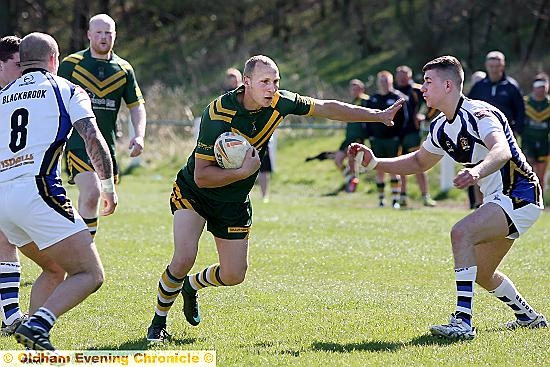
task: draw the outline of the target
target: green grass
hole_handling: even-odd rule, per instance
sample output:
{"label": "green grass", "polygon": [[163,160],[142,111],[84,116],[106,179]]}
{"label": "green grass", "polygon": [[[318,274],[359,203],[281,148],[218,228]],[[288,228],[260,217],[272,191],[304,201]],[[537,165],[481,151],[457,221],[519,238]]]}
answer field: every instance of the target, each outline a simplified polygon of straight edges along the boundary
{"label": "green grass", "polygon": [[[514,317],[509,308],[477,286],[474,310],[478,336],[474,341],[451,343],[428,336],[427,331],[429,324],[446,322],[454,307],[454,281],[448,229],[467,212],[463,193],[455,193],[437,208],[426,209],[413,199],[412,210],[377,209],[375,194],[368,193],[372,185],[367,174],[357,193],[350,195],[322,196],[340,183],[340,178],[330,161],[303,163],[304,157],[338,146],[341,136],[317,132],[315,139],[287,136],[280,140],[277,172],[272,181],[271,201],[265,205],[259,198],[259,188],[253,190],[254,224],[250,242],[250,266],[246,281],[239,286],[204,290],[200,298],[203,320],[200,326],[193,328],[186,323],[181,312],[182,301],[179,297],[170,314],[168,327],[174,339],[156,349],[216,350],[218,366],[454,366],[463,365],[482,366],[543,365],[547,363],[550,340],[547,330],[504,331],[498,326]],[[154,171],[139,169],[134,176],[125,176],[119,188],[120,204],[115,215],[102,219],[96,240],[106,269],[106,282],[100,290],[75,309],[60,317],[52,333],[52,344],[61,349],[148,349],[143,337],[152,317],[158,279],[172,254],[171,215],[167,204],[176,167],[161,166]],[[545,213],[535,226],[517,242],[502,267],[534,307],[549,315],[550,293],[547,270],[550,266],[550,218]],[[195,271],[218,260],[211,234],[205,233],[201,241]],[[31,284],[38,274],[38,268],[23,257],[21,302],[26,310]],[[12,338],[1,338],[0,349],[19,349]],[[435,193],[437,177],[431,174]]]}

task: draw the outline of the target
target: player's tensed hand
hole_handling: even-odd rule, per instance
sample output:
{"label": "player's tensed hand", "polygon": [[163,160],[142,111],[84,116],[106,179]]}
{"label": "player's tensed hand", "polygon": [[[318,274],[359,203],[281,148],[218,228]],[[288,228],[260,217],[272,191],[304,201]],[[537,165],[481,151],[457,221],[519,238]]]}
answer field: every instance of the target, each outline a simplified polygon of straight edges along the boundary
{"label": "player's tensed hand", "polygon": [[99,213],[103,216],[107,216],[113,213],[115,210],[118,203],[118,197],[116,193],[116,191],[110,193],[106,192],[101,192],[101,199],[103,203],[101,212]]}

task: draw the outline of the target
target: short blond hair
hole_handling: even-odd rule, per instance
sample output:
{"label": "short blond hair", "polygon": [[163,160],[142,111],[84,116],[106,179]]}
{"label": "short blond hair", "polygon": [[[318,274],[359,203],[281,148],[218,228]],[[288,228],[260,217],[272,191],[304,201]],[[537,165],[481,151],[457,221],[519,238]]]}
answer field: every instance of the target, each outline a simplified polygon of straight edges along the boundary
{"label": "short blond hair", "polygon": [[354,86],[355,85],[363,89],[365,88],[364,84],[361,80],[357,79],[351,79],[349,83],[350,86]]}
{"label": "short blond hair", "polygon": [[257,56],[253,56],[246,61],[243,72],[244,76],[251,77],[253,73],[257,63],[262,63],[266,65],[270,65],[277,69],[278,69],[276,63],[270,58],[266,56],[262,55],[255,55]]}
{"label": "short blond hair", "polygon": [[54,38],[48,34],[37,32],[33,32],[24,37],[23,38],[19,46],[20,62],[23,70],[43,64],[48,62],[48,59],[53,55],[58,53],[58,45]]}

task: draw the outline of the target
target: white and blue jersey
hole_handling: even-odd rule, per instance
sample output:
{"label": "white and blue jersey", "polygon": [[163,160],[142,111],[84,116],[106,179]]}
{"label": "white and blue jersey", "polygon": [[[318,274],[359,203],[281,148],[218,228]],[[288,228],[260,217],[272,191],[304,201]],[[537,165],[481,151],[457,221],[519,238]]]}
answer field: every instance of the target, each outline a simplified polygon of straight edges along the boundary
{"label": "white and blue jersey", "polygon": [[473,167],[484,160],[489,151],[484,142],[485,137],[492,132],[499,132],[505,135],[512,157],[500,170],[480,179],[478,183],[484,197],[501,192],[512,199],[514,206],[520,207],[529,204],[533,204],[543,209],[542,191],[537,178],[531,167],[527,162],[515,139],[505,115],[495,107],[485,102],[462,97],[459,102],[453,119],[449,122],[443,112],[432,121],[429,134],[422,146],[429,152],[439,155],[447,154],[457,162],[462,164],[466,167]]}
{"label": "white and blue jersey", "polygon": [[34,69],[30,72],[26,71],[21,77],[0,91],[0,156],[0,183],[20,178],[40,176],[50,178],[58,178],[60,174],[59,165],[59,160],[67,138],[71,131],[73,122],[86,117],[94,117],[91,107],[91,103],[86,91],[62,78],[40,69]]}
{"label": "white and blue jersey", "polygon": [[40,250],[87,228],[79,214],[73,208],[62,185],[60,174],[60,160],[65,144],[75,122],[81,119],[94,117],[89,96],[83,89],[62,78],[41,69],[25,70],[23,75],[0,91],[0,230],[5,233],[11,243],[22,246],[34,240]]}

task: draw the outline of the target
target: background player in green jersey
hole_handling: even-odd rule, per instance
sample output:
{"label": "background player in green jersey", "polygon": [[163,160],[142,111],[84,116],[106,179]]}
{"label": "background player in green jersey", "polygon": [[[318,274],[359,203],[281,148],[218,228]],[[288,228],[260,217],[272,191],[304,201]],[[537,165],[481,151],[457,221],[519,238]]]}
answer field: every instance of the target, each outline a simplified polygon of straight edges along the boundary
{"label": "background player in green jersey", "polygon": [[[114,167],[115,181],[118,181],[119,168],[116,159],[115,145],[117,116],[123,99],[129,109],[135,135],[130,141],[131,157],[138,157],[143,152],[146,121],[146,113],[143,96],[137,83],[132,66],[125,60],[117,56],[113,51],[116,35],[115,22],[111,17],[105,14],[99,14],[92,17],[89,22],[88,36],[90,43],[89,48],[69,55],[62,61],[57,74],[83,87],[91,97],[93,110],[100,130],[108,144]],[[92,236],[96,234],[100,194],[100,183],[85,149],[83,141],[79,134],[73,133],[67,143],[66,151],[67,165],[70,183],[75,182],[79,189],[78,208],[79,212],[87,224]]]}
{"label": "background player in green jersey", "polygon": [[[171,208],[174,216],[173,227],[175,247],[171,262],[160,277],[154,317],[147,333],[147,341],[161,342],[167,337],[166,328],[167,314],[180,292],[184,299],[184,315],[190,324],[198,326],[200,319],[196,292],[203,287],[236,285],[244,281],[248,265],[248,240],[252,219],[252,209],[248,195],[252,188],[259,170],[261,157],[266,153],[269,140],[275,129],[285,116],[291,114],[312,116],[352,122],[377,121],[390,125],[395,114],[401,107],[405,100],[400,100],[386,110],[374,110],[333,100],[321,100],[302,96],[289,91],[279,90],[279,70],[274,61],[265,56],[254,56],[247,61],[244,68],[244,85],[219,97],[208,105],[203,114],[197,144],[187,163],[178,173],[171,197]],[[213,151],[214,141],[222,132],[234,131],[246,137],[253,147],[248,152],[240,169],[222,169],[216,163]],[[188,275],[196,259],[199,238],[205,225],[214,236],[220,264],[214,264],[195,274]]]}
{"label": "background player in green jersey", "polygon": [[548,158],[550,151],[549,143],[550,131],[550,95],[548,95],[549,87],[549,76],[545,73],[540,73],[535,76],[532,86],[532,93],[524,97],[525,103],[525,114],[524,125],[521,129],[522,147],[528,161],[537,175],[543,189],[545,189],[545,176],[548,163]]}
{"label": "background player in green jersey", "polygon": [[[345,158],[347,158],[347,149],[350,144],[354,142],[363,144],[367,135],[366,123],[350,123],[346,125],[345,138],[335,153],[334,158],[335,165],[344,174],[344,183],[342,187],[346,192],[355,192],[358,181],[359,183],[358,177],[350,174],[349,171],[344,163]],[[348,90],[352,100],[352,104],[362,106],[369,97],[365,92],[365,85],[360,79],[350,79],[348,86]]]}

